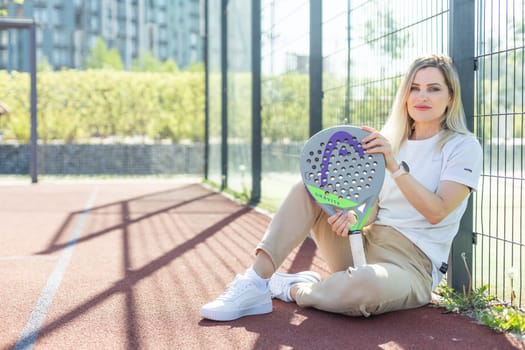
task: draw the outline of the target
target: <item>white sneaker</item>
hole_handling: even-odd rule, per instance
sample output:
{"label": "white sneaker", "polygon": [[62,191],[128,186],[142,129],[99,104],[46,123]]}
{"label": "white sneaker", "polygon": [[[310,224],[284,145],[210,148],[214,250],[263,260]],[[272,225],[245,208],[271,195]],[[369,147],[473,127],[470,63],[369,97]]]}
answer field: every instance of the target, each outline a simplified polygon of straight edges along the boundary
{"label": "white sneaker", "polygon": [[321,281],[320,275],[318,273],[311,271],[305,271],[294,274],[290,274],[279,272],[274,273],[270,280],[269,285],[272,298],[277,298],[283,301],[288,302],[293,301],[290,296],[290,290],[293,285],[300,283],[317,283]]}
{"label": "white sneaker", "polygon": [[237,319],[244,316],[270,313],[272,310],[272,302],[269,288],[263,291],[256,287],[252,280],[241,275],[237,275],[234,281],[230,284],[225,292],[215,300],[201,307],[201,316],[208,319],[218,321],[229,321]]}

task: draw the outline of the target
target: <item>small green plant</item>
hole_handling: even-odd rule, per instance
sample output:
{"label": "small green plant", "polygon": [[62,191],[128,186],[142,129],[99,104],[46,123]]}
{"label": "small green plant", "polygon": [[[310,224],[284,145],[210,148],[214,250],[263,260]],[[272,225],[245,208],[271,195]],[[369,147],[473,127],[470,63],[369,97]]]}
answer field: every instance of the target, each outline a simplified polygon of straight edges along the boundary
{"label": "small green plant", "polygon": [[489,327],[499,332],[507,332],[520,337],[525,337],[525,313],[512,305],[498,301],[495,297],[488,295],[488,285],[477,288],[466,294],[459,293],[450,287],[441,285],[437,291],[443,299],[437,305],[446,309],[446,312],[451,312],[464,314],[470,316],[480,323]]}
{"label": "small green plant", "polygon": [[442,298],[439,304],[440,307],[444,307],[449,312],[469,314],[474,316],[484,309],[488,308],[495,299],[494,297],[487,295],[488,286],[486,285],[466,293],[461,293],[456,291],[451,287],[447,285],[439,285],[438,292]]}
{"label": "small green plant", "polygon": [[[513,283],[515,272],[512,268],[509,274],[511,291],[511,303],[500,302],[496,297],[488,295],[488,285],[473,289],[469,285],[468,289],[463,288],[462,292],[457,291],[445,284],[439,285],[437,292],[441,297],[436,306],[445,308],[447,312],[451,312],[463,314],[470,316],[480,323],[489,327],[496,331],[509,333],[521,339],[525,338],[525,313],[517,307],[513,287]],[[471,280],[470,273],[466,263],[465,255],[463,252],[462,256],[469,278],[469,284]]]}

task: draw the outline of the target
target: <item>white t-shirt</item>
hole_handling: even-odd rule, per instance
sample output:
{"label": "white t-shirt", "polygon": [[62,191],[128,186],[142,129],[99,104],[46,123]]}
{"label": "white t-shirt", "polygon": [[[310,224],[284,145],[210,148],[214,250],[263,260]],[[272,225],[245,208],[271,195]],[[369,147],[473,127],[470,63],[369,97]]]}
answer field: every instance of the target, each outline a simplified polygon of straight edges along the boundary
{"label": "white t-shirt", "polygon": [[[426,188],[435,193],[441,181],[452,181],[466,185],[473,190],[477,189],[482,163],[482,150],[478,141],[472,136],[458,134],[449,139],[440,151],[438,144],[440,133],[426,140],[409,140],[403,143],[397,156],[399,161],[405,161],[409,166],[411,175]],[[423,251],[433,263],[433,281],[432,290],[436,287],[444,275],[440,270],[441,266],[447,263],[452,242],[459,229],[460,220],[467,206],[468,196],[458,207],[439,223],[434,225],[429,223],[406,199],[388,173],[379,196],[379,209],[377,219],[375,223],[390,226],[401,232]]]}

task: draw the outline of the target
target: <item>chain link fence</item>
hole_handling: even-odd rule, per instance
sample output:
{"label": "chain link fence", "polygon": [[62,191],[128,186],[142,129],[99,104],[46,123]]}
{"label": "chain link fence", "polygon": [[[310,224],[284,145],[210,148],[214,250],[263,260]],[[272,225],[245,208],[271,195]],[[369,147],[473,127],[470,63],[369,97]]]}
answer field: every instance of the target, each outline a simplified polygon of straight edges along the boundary
{"label": "chain link fence", "polygon": [[[478,0],[474,2],[462,0],[409,1],[363,0],[331,1],[309,0],[255,0],[243,5],[237,1],[208,0],[209,47],[208,94],[210,149],[222,148],[223,152],[211,151],[207,159],[210,169],[207,176],[236,190],[254,194],[260,184],[260,202],[276,207],[285,196],[291,184],[299,180],[298,155],[303,143],[312,132],[312,125],[327,127],[338,124],[369,125],[380,129],[388,115],[397,86],[408,64],[418,55],[430,53],[450,54],[456,61],[462,80],[468,122],[484,147],[484,164],[479,190],[475,193],[462,225],[462,244],[453,249],[456,259],[453,265],[461,265],[460,254],[464,249],[472,260],[473,287],[489,285],[490,293],[523,307],[524,221],[524,146],[525,9],[522,0]],[[260,52],[260,67],[253,64],[253,52]],[[259,113],[253,104],[260,104],[260,126],[253,116]],[[251,44],[245,37],[260,30],[260,38],[252,37]],[[312,107],[322,104],[322,114],[316,114]],[[218,25],[222,20],[225,32],[221,34]],[[319,96],[314,92],[320,85],[323,90]],[[315,74],[317,68],[323,69],[321,77]],[[226,75],[221,87],[217,79]],[[463,273],[462,283],[467,285],[468,281]],[[227,154],[228,160],[220,160]]]}

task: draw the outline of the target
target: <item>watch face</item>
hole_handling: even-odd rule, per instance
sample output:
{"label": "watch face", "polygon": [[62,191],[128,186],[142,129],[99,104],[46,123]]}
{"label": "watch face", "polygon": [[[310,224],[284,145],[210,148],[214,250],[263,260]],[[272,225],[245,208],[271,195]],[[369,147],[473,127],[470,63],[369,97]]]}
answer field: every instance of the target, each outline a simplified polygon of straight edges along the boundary
{"label": "watch face", "polygon": [[409,168],[408,164],[404,161],[402,161],[401,164],[402,168],[408,173],[410,169]]}

